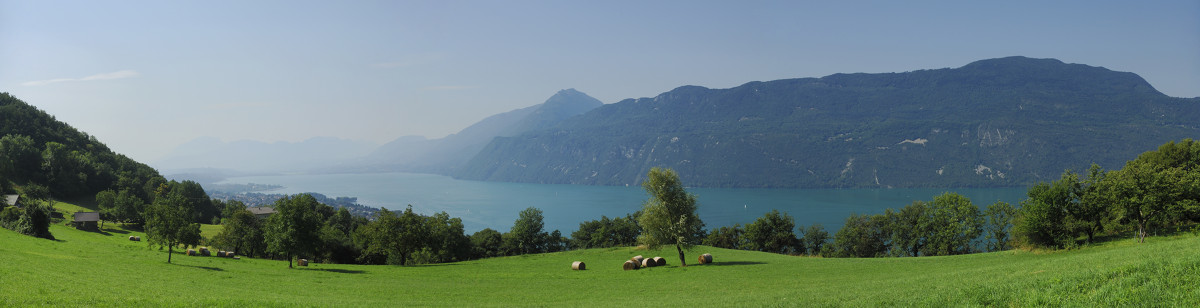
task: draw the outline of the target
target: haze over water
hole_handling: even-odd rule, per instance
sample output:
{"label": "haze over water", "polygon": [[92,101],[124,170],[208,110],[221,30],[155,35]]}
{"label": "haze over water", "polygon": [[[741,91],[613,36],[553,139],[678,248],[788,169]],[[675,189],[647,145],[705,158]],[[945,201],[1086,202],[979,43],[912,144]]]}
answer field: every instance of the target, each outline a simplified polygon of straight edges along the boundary
{"label": "haze over water", "polygon": [[[228,179],[222,183],[253,183],[282,185],[286,188],[268,192],[289,194],[316,192],[332,197],[346,196],[358,197],[358,204],[401,211],[410,203],[415,211],[427,215],[444,211],[453,217],[462,218],[466,233],[472,233],[487,227],[504,232],[510,229],[519,212],[528,207],[536,207],[544,211],[545,231],[560,230],[568,237],[583,221],[599,219],[603,215],[614,218],[638,211],[648,197],[640,186],[623,187],[487,182],[458,180],[438,175],[402,173],[381,173],[375,174],[288,175],[241,177]],[[983,206],[1002,200],[1015,205],[1025,197],[1026,188],[916,189],[758,189],[690,188],[689,192],[697,195],[699,206],[698,213],[708,229],[749,223],[773,209],[789,213],[799,225],[823,224],[831,234],[842,226],[846,217],[852,213],[867,214],[881,213],[887,208],[900,208],[916,200],[931,200],[934,196],[951,190],[971,199],[976,205]]]}

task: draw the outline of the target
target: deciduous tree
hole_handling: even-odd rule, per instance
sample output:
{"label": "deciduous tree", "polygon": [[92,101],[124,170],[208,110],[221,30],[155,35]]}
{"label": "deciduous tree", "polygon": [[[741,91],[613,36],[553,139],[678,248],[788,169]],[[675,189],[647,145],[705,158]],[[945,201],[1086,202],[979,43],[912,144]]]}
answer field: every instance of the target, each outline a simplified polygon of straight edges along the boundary
{"label": "deciduous tree", "polygon": [[485,229],[478,231],[471,236],[472,251],[472,258],[484,258],[495,257],[503,255],[501,249],[503,242],[502,234],[495,230],[486,227]]}
{"label": "deciduous tree", "polygon": [[830,237],[830,235],[821,224],[814,224],[802,229],[803,229],[803,234],[801,240],[809,255],[823,255],[826,248],[825,248]]}
{"label": "deciduous tree", "polygon": [[422,249],[428,241],[428,232],[426,223],[421,216],[413,212],[410,205],[405,211],[398,215],[394,212],[383,209],[377,214],[377,218],[372,222],[359,228],[358,235],[364,254],[379,254],[386,255],[388,264],[406,265],[413,254]]}
{"label": "deciduous tree", "polygon": [[978,207],[967,198],[955,193],[946,193],[935,197],[930,204],[929,213],[929,225],[926,245],[922,247],[922,254],[929,256],[962,254],[971,253],[974,247],[973,243],[982,233],[982,226],[983,222]]}
{"label": "deciduous tree", "polygon": [[1027,191],[1028,199],[1022,201],[1021,206],[1014,224],[1014,232],[1019,238],[1021,242],[1034,245],[1052,247],[1061,247],[1074,245],[1074,236],[1070,231],[1067,224],[1069,209],[1073,207],[1074,197],[1077,193],[1077,185],[1074,177],[1065,172],[1062,179],[1050,183],[1037,183]]}
{"label": "deciduous tree", "polygon": [[282,198],[276,201],[273,206],[276,212],[267,219],[265,230],[265,237],[268,251],[281,254],[287,258],[289,268],[292,268],[292,257],[307,254],[312,254],[320,241],[319,233],[322,223],[322,219],[315,211],[319,203],[312,196],[304,194]]}
{"label": "deciduous tree", "polygon": [[117,194],[111,190],[105,190],[96,194],[95,201],[99,209],[99,213],[101,217],[101,228],[103,228],[103,221],[116,221],[117,212],[116,209],[116,202]]}
{"label": "deciduous tree", "polygon": [[803,253],[804,249],[797,240],[795,234],[794,229],[795,225],[792,217],[786,213],[782,213],[777,210],[773,210],[746,226],[745,237],[748,249],[783,254],[796,252]]}
{"label": "deciduous tree", "polygon": [[1001,251],[1010,249],[1011,236],[1010,235],[1014,217],[1018,211],[1011,204],[1001,201],[997,201],[986,208],[984,215],[987,221],[985,231],[985,236],[988,241],[988,251]]}
{"label": "deciduous tree", "polygon": [[736,224],[733,226],[727,226],[718,228],[713,230],[708,234],[703,243],[705,245],[722,248],[733,249],[740,249],[745,246],[743,237],[744,231],[740,224]]}
{"label": "deciduous tree", "polygon": [[839,257],[877,257],[885,255],[889,248],[887,244],[889,234],[885,230],[887,223],[886,217],[882,215],[867,215],[851,214],[846,220],[842,228],[835,233],[832,255]]}
{"label": "deciduous tree", "polygon": [[194,216],[190,208],[186,207],[184,197],[176,194],[169,194],[157,197],[155,202],[148,207],[145,214],[146,226],[146,232],[148,239],[148,244],[152,246],[167,247],[168,251],[168,263],[171,263],[171,258],[174,248],[179,245],[197,245],[200,239],[200,225],[191,222]]}
{"label": "deciduous tree", "polygon": [[519,254],[545,253],[549,234],[543,230],[544,226],[542,210],[533,207],[529,207],[521,212],[510,231],[512,235],[512,246],[516,249]]}
{"label": "deciduous tree", "polygon": [[696,214],[696,197],[685,190],[677,174],[672,169],[663,169],[655,167],[651,169],[642,185],[651,197],[644,202],[639,224],[643,229],[642,235],[638,238],[640,242],[652,249],[657,249],[664,245],[674,245],[677,250],[681,266],[686,266],[685,250],[689,249],[702,239],[704,224]]}
{"label": "deciduous tree", "polygon": [[244,209],[232,212],[230,217],[226,219],[222,230],[214,239],[218,244],[241,255],[253,256],[258,255],[263,252],[265,242],[262,227],[262,223],[254,214],[247,210]]}

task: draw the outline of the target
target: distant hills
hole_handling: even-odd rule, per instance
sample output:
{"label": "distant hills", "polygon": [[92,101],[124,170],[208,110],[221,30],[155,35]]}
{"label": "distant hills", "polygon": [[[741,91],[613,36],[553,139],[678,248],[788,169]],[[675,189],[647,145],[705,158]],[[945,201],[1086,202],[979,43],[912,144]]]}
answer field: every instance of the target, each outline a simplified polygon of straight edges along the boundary
{"label": "distant hills", "polygon": [[205,183],[213,183],[229,177],[257,174],[290,173],[409,172],[449,174],[467,162],[496,137],[512,137],[527,132],[550,128],[569,118],[602,106],[600,101],[574,89],[566,89],[558,92],[542,103],[488,117],[454,134],[438,139],[430,139],[420,136],[403,136],[380,146],[366,142],[330,137],[318,137],[299,142],[224,141],[213,137],[198,138],[177,147],[163,158],[152,163],[172,178],[193,180]]}
{"label": "distant hills", "polygon": [[401,137],[378,148],[359,164],[369,166],[369,170],[420,172],[446,174],[453,172],[466,163],[496,137],[513,137],[528,132],[551,128],[570,118],[601,106],[602,102],[574,89],[566,89],[558,92],[540,104],[491,116],[456,133],[440,139],[427,139],[417,136]]}
{"label": "distant hills", "polygon": [[570,120],[518,134],[499,134],[463,166],[449,173],[456,177],[473,180],[600,185],[636,185],[651,166],[675,168],[687,185],[713,187],[776,187],[799,188],[851,187],[986,187],[1024,185],[1057,178],[1065,168],[1082,171],[1093,162],[1110,169],[1120,167],[1125,160],[1171,140],[1200,136],[1200,98],[1172,98],[1161,93],[1136,74],[1049,59],[1013,57],[978,61],[959,68],[880,74],[837,74],[825,77],[752,82],[726,90],[686,85],[652,98],[629,99],[599,107]]}

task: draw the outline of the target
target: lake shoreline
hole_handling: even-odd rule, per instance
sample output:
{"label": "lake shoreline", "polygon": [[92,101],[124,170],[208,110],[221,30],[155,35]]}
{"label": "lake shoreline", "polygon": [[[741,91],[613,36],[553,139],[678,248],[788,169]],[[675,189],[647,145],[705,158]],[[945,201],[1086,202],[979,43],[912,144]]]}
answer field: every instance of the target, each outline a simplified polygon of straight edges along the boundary
{"label": "lake shoreline", "polygon": [[[428,215],[443,211],[454,217],[462,218],[466,232],[471,233],[486,228],[507,232],[522,209],[535,206],[545,212],[545,231],[559,230],[570,235],[582,222],[607,217],[621,217],[639,210],[647,197],[640,186],[600,186],[470,181],[432,174],[394,172],[386,173],[301,174],[235,177],[225,179],[216,184],[261,183],[284,186],[270,193],[289,194],[316,192],[330,196],[355,196],[361,205],[399,211],[411,204],[416,212]],[[970,198],[975,205],[983,207],[999,200],[1016,205],[1024,198],[1027,187],[1007,188],[841,188],[819,189],[745,188],[688,188],[689,192],[697,195],[699,206],[698,213],[708,229],[747,223],[774,209],[789,213],[798,225],[822,224],[830,232],[836,232],[851,213],[864,214],[880,213],[889,208],[897,209],[917,200],[932,200],[933,196],[946,192],[955,192]]]}

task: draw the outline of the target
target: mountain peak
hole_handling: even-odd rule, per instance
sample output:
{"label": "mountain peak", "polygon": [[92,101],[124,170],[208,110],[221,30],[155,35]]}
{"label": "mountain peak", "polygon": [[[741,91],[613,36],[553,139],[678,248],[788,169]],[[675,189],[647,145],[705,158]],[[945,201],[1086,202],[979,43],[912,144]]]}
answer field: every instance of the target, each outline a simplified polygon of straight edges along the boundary
{"label": "mountain peak", "polygon": [[582,113],[603,105],[600,101],[588,95],[573,88],[559,91],[544,102],[535,113],[540,113],[551,112],[563,118],[568,117]]}
{"label": "mountain peak", "polygon": [[550,104],[566,102],[578,102],[599,101],[586,94],[573,88],[567,88],[569,89],[564,89],[557,92],[546,101],[545,104]]}

